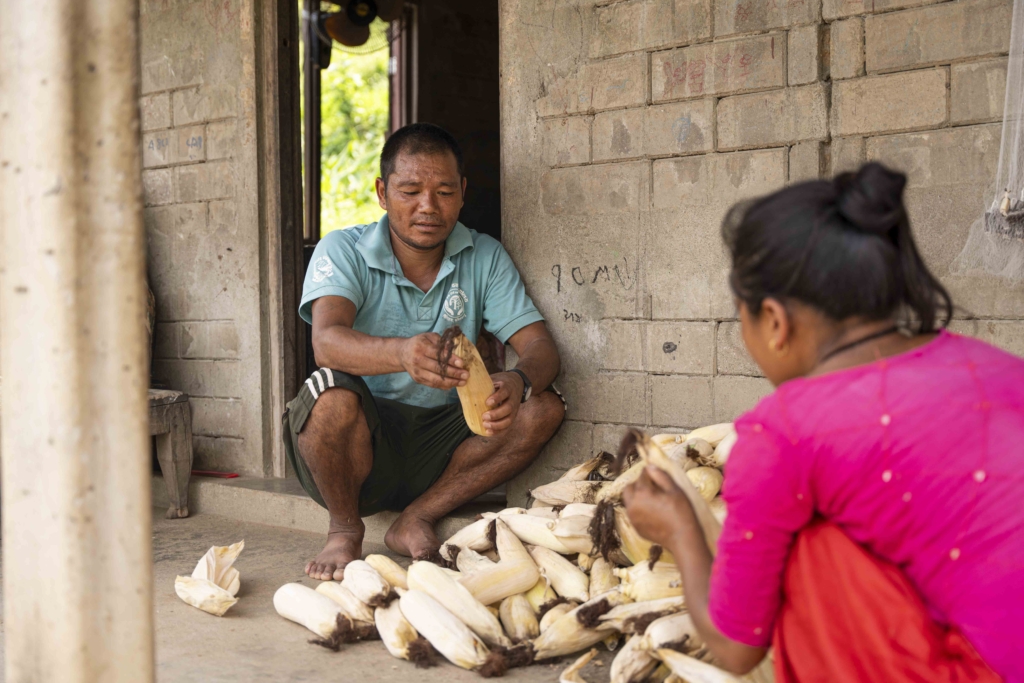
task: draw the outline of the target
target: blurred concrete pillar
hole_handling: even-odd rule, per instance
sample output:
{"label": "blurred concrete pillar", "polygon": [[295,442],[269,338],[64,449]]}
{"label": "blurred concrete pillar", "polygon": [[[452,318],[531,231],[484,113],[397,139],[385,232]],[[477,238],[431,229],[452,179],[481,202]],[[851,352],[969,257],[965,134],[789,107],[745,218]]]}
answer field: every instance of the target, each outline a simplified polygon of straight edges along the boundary
{"label": "blurred concrete pillar", "polygon": [[2,378],[2,519],[5,682],[146,683],[153,680],[152,577],[150,503],[150,446],[147,423],[144,311],[144,240],[142,222],[138,93],[138,0],[0,0],[0,232],[3,236],[0,282],[0,374]]}

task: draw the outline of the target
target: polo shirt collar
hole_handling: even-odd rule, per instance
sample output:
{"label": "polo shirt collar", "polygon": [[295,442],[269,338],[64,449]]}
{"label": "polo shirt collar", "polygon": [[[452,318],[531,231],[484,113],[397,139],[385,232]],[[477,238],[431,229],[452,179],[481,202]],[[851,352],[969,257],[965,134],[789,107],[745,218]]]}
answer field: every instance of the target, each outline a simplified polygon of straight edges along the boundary
{"label": "polo shirt collar", "polygon": [[[367,229],[360,237],[356,244],[356,248],[360,253],[368,267],[380,270],[395,275],[401,275],[401,268],[394,254],[391,243],[388,217],[386,213],[375,225]],[[458,221],[446,241],[445,259],[449,259],[456,254],[474,246],[469,229]]]}

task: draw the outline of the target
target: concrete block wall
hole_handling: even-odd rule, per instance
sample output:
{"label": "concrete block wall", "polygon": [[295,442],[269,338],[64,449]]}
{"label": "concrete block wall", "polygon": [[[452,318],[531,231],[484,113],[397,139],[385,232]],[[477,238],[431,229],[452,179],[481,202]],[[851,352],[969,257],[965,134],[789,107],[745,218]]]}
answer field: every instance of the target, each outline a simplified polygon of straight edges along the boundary
{"label": "concrete block wall", "polygon": [[150,282],[157,299],[158,317],[154,338],[153,378],[191,396],[196,467],[253,475],[265,475],[261,384],[260,265],[256,163],[256,140],[254,7],[250,0],[141,0],[141,100],[144,196]]}
{"label": "concrete block wall", "polygon": [[825,177],[875,158],[909,173],[908,207],[923,253],[961,306],[953,327],[1024,354],[1024,289],[991,278],[952,276],[949,268],[992,189],[998,157],[1012,2],[1005,0],[501,0],[503,238],[560,345],[565,368],[558,383],[569,403],[567,422],[540,460],[510,486],[512,500],[520,503],[527,490],[601,450],[613,450],[627,425],[653,431],[679,431],[735,418],[772,389],[745,352],[726,279],[728,264],[718,231],[730,205],[801,180]]}

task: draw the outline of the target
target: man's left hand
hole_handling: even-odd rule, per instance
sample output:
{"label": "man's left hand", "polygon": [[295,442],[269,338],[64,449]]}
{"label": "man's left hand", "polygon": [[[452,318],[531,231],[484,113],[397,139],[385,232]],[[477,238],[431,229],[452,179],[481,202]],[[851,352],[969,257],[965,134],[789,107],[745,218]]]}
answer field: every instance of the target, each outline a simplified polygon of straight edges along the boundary
{"label": "man's left hand", "polygon": [[495,392],[487,399],[486,404],[489,410],[483,416],[483,425],[488,435],[492,436],[509,428],[513,423],[520,407],[524,386],[523,380],[518,374],[509,372],[502,372],[490,375],[495,387]]}

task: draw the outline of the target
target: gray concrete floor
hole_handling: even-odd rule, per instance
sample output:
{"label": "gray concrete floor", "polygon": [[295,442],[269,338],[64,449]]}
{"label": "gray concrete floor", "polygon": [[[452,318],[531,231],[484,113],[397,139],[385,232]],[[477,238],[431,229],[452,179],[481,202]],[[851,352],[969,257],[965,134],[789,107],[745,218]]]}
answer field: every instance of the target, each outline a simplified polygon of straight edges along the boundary
{"label": "gray concrete floor", "polygon": [[[425,671],[390,656],[380,641],[352,644],[335,653],[307,642],[313,635],[300,626],[277,616],[271,600],[277,587],[292,580],[314,585],[302,572],[303,564],[320,550],[323,538],[317,534],[243,522],[203,513],[183,520],[163,520],[161,510],[155,510],[153,535],[157,673],[159,683],[290,681],[424,682],[477,681],[479,676],[446,663]],[[211,545],[228,545],[244,538],[246,546],[236,564],[242,576],[238,603],[221,619],[186,605],[174,594],[174,576],[190,574],[199,558]],[[504,680],[534,683],[557,681],[560,671],[572,661],[571,657],[556,664],[541,664],[508,672]],[[583,674],[589,683],[605,683],[612,656],[599,645],[601,666],[589,665]],[[366,547],[365,552],[388,552],[384,547]]]}

